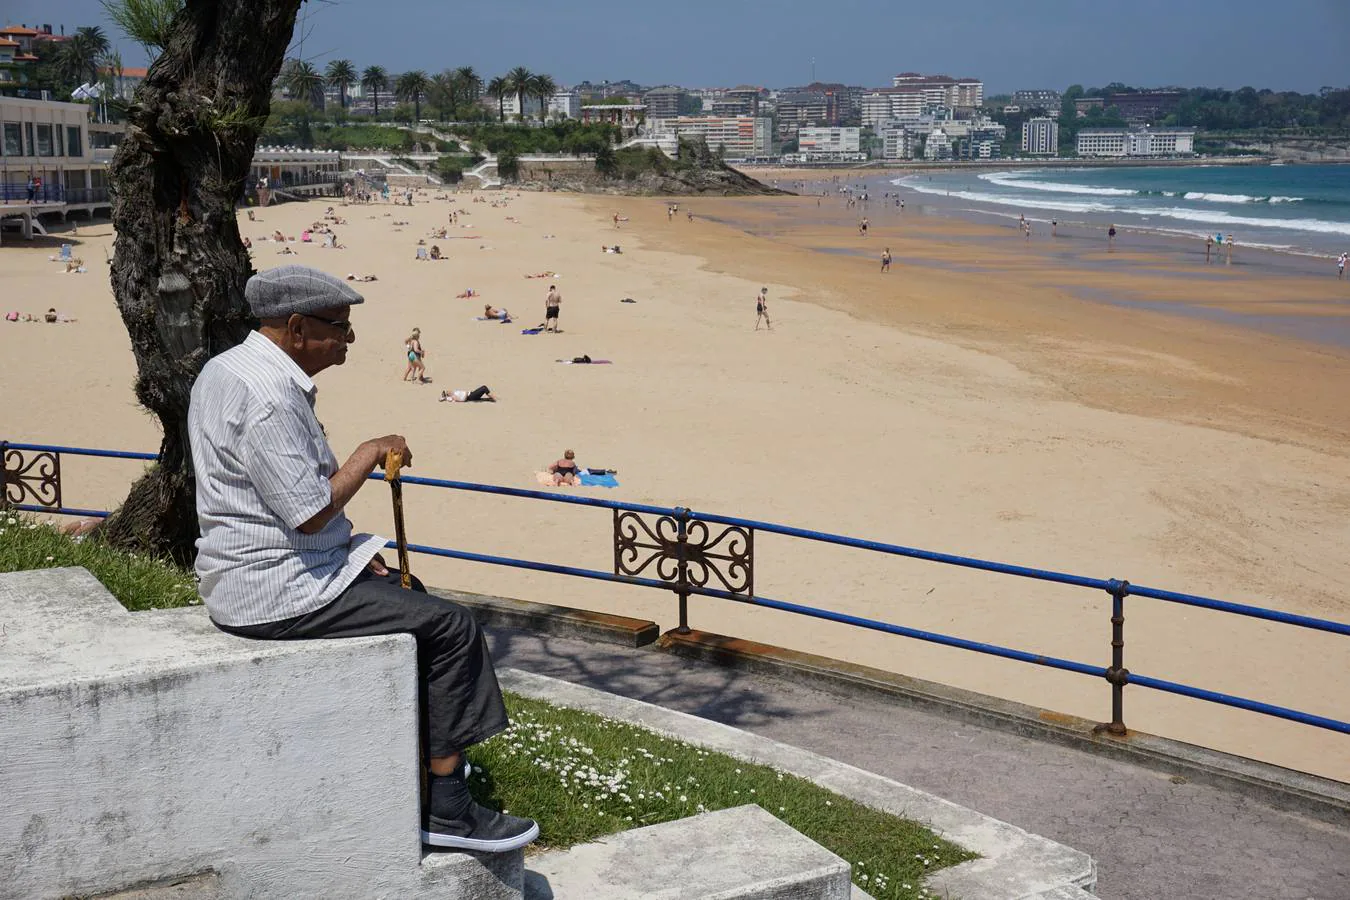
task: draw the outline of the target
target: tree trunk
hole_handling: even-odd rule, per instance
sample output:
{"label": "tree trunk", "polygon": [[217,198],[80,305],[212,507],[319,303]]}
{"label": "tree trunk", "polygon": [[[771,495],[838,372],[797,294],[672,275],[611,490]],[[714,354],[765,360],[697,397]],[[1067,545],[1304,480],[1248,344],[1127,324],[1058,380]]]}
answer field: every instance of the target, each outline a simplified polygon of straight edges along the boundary
{"label": "tree trunk", "polygon": [[159,463],[134,484],[122,506],[103,524],[102,534],[110,543],[190,562],[198,533],[187,424],[190,389],[206,360],[241,342],[254,324],[243,295],[252,268],[238,232],[234,209],[244,190],[258,135],[270,108],[271,87],[291,37],[300,0],[189,0],[174,20],[167,45],[136,92],[128,116],[128,132],[114,158],[111,176],[116,237],[111,279],[116,301],[127,329],[138,368],[135,390],[139,402],[159,419],[163,432]]}

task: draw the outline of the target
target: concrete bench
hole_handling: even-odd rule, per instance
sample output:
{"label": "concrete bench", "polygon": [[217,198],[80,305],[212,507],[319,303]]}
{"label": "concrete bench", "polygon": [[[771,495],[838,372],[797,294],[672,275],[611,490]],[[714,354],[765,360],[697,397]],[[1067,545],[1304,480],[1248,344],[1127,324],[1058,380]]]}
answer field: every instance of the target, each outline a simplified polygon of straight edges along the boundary
{"label": "concrete bench", "polygon": [[695,900],[702,897],[723,900],[850,900],[850,864],[757,806],[746,805],[610,835],[600,841],[529,858],[525,881],[525,900],[584,898],[588,900]]}
{"label": "concrete bench", "polygon": [[129,614],[85,569],[50,569],[0,575],[0,889],[0,897],[47,898],[100,893],[206,873],[218,897],[462,897],[520,900],[523,855],[425,854],[420,841],[415,648],[411,636],[275,643],[237,639],[215,630],[202,608]]}

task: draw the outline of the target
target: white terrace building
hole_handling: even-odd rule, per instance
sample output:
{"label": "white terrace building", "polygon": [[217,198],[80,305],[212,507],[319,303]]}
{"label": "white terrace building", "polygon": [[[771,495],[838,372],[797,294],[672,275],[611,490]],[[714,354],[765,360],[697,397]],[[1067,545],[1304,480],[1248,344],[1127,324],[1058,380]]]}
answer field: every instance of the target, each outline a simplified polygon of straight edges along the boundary
{"label": "white terrace building", "polygon": [[[31,236],[33,217],[49,214],[64,216],[70,212],[80,211],[90,215],[99,208],[111,209],[108,192],[107,153],[96,154],[89,144],[89,107],[83,104],[24,99],[0,96],[0,218],[23,218],[25,235]],[[29,196],[30,184],[34,186],[33,195]]]}

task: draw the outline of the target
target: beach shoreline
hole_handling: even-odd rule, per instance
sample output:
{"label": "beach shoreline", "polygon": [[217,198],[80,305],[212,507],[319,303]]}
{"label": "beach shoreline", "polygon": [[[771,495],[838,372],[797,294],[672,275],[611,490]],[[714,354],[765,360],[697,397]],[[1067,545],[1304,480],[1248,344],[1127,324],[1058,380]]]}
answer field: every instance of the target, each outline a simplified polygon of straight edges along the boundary
{"label": "beach shoreline", "polygon": [[[813,211],[815,198],[679,198],[679,216],[668,216],[666,199],[524,193],[446,194],[422,193],[414,207],[340,206],[342,251],[260,241],[274,229],[297,234],[330,204],[320,201],[271,207],[239,222],[259,269],[294,262],[379,279],[355,285],[365,296],[347,365],[320,374],[318,409],[339,460],[370,435],[400,431],[417,454],[417,475],[539,489],[534,474],[569,447],[582,465],[617,469],[620,486],[603,495],[636,503],[695,508],[994,560],[1108,577],[1343,620],[1349,619],[1350,406],[1339,387],[1350,373],[1350,351],[1237,325],[1084,299],[1082,290],[1249,313],[1273,310],[1334,317],[1335,281],[1244,266],[1202,279],[1169,254],[1084,247],[1068,259],[999,228],[938,216],[876,216],[868,239],[855,235],[852,210]],[[758,594],[1097,664],[1109,657],[1109,598],[1082,591],[764,535],[755,542]],[[62,242],[0,249],[20,312],[55,307],[80,321],[62,325],[0,323],[0,370],[16,390],[0,438],[153,451],[157,426],[134,404],[134,363],[101,260],[112,229],[82,224],[75,245],[90,271],[66,276],[48,258]],[[1128,608],[1128,666],[1135,671],[1347,719],[1345,701],[1327,689],[1350,665],[1344,639],[1139,599]],[[1105,716],[1109,689],[1103,682],[697,596],[690,601],[693,627],[854,661],[1091,718]],[[610,517],[588,509],[410,486],[405,500],[409,535],[417,543],[601,569],[614,561]],[[1128,691],[1129,726],[1348,781],[1340,738],[1288,723],[1139,690]],[[666,593],[418,555],[413,570],[429,584],[651,618],[670,628],[675,604]],[[122,497],[139,464],[63,459],[66,502],[104,509]],[[348,509],[359,530],[390,532],[388,493],[368,484]],[[413,325],[421,327],[431,385],[400,383],[402,340]],[[564,294],[561,335],[521,334],[540,320],[550,282]],[[440,390],[491,386],[496,404],[438,404]],[[754,295],[767,286],[773,331],[755,331]],[[512,310],[511,325],[477,321],[485,303]],[[466,220],[444,240],[429,236],[453,208]],[[447,261],[415,261],[417,240],[441,245]],[[614,360],[607,366],[558,366],[582,354]],[[882,277],[875,256],[889,244],[897,264]]]}

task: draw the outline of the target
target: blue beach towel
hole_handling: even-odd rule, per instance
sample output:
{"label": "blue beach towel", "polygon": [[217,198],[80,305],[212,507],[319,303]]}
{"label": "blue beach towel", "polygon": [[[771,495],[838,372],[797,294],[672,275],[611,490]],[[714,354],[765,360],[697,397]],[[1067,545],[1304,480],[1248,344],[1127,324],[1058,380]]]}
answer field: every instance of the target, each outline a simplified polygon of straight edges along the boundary
{"label": "blue beach towel", "polygon": [[527,329],[523,329],[520,334],[527,335],[535,335],[543,332],[544,328],[531,328]]}
{"label": "blue beach towel", "polygon": [[583,472],[578,475],[581,485],[586,486],[597,486],[609,488],[614,488],[620,486],[615,476],[611,474],[595,475]]}

